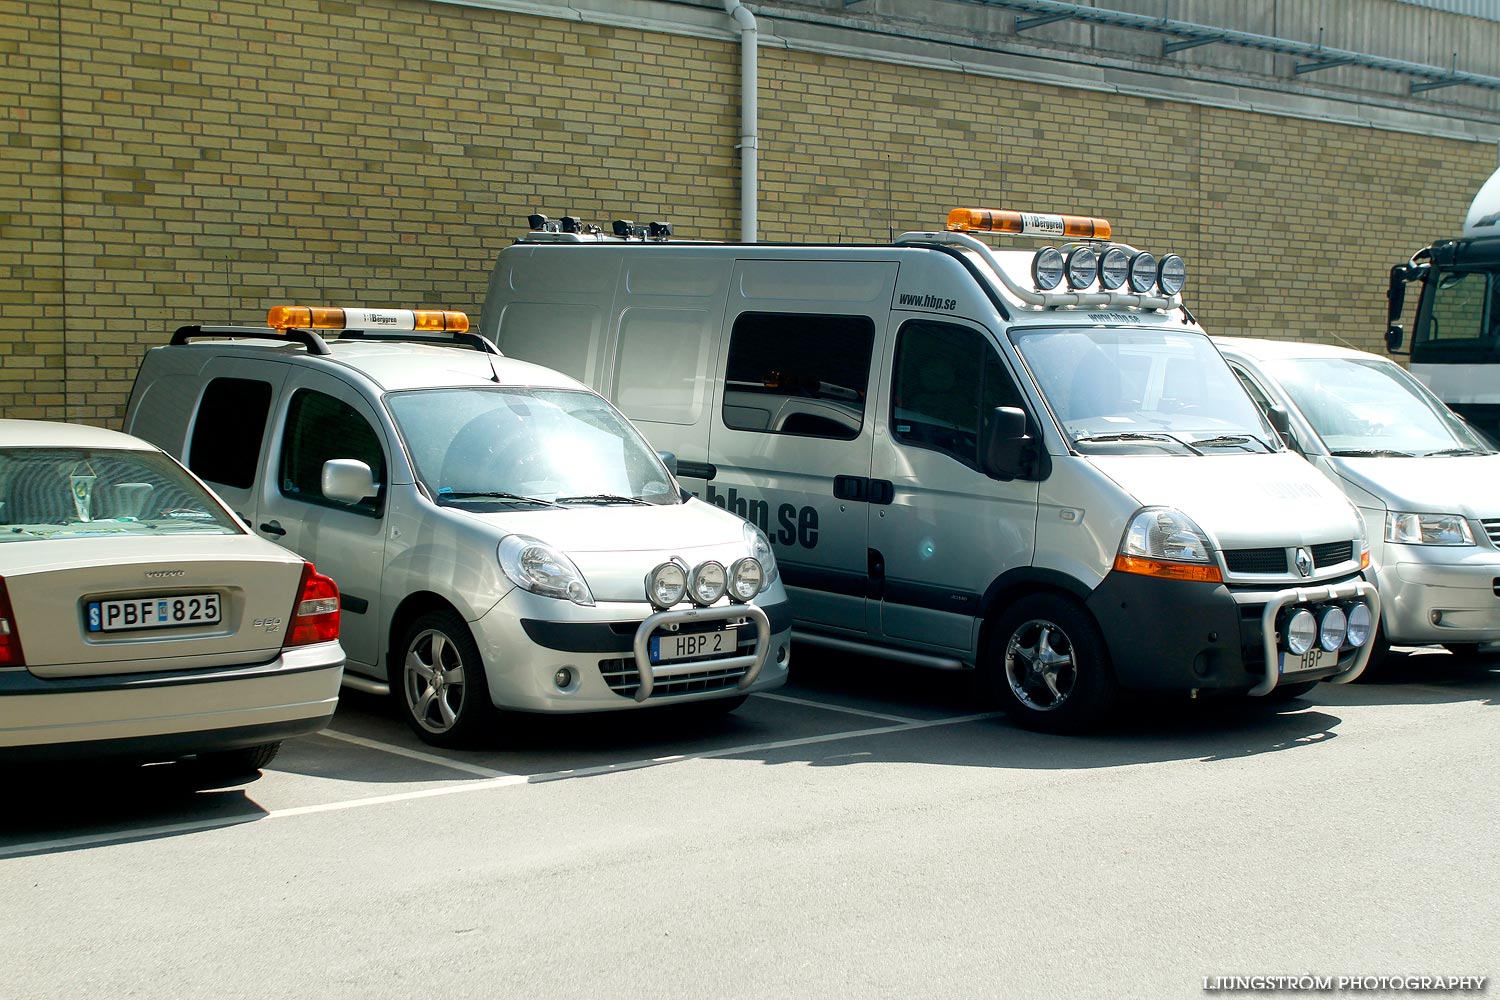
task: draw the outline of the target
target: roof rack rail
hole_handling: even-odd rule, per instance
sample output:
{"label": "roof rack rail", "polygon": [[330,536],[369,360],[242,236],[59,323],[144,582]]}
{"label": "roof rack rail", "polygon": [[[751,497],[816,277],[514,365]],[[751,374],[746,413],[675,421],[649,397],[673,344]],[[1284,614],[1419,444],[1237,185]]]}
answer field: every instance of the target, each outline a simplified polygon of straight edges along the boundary
{"label": "roof rack rail", "polygon": [[469,332],[429,335],[404,331],[368,330],[349,329],[339,332],[338,340],[396,341],[401,342],[424,343],[446,346],[465,345],[477,351],[498,356],[502,354],[495,344],[480,334]]}
{"label": "roof rack rail", "polygon": [[279,331],[264,327],[216,326],[184,325],[174,332],[169,343],[174,346],[187,344],[192,337],[207,336],[221,336],[235,338],[275,340],[303,344],[311,355],[328,356],[333,354],[326,341],[315,333],[306,330],[292,329]]}

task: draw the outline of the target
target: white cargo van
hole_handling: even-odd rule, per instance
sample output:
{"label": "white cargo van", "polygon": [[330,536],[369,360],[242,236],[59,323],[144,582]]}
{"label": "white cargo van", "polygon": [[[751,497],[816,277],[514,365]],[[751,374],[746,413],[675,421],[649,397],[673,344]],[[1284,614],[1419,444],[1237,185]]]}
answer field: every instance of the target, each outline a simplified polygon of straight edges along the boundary
{"label": "white cargo van", "polygon": [[601,396],[558,372],[497,356],[492,344],[469,333],[467,316],[457,312],[277,306],[263,327],[182,327],[144,358],[127,410],[126,427],[181,459],[211,485],[257,533],[317,562],[340,586],[347,684],[370,693],[391,693],[415,733],[432,744],[456,747],[496,732],[496,708],[532,712],[612,711],[675,704],[706,712],[732,710],[750,694],[785,683],[790,644],[791,612],[763,532],[685,493],[637,431]]}
{"label": "white cargo van", "polygon": [[[1112,242],[1104,219],[961,209],[950,214],[947,231],[908,233],[886,245],[742,245],[672,242],[625,223],[612,236],[568,218],[562,226],[536,216],[531,233],[498,255],[479,331],[507,354],[563,370],[610,397],[658,448],[674,452],[687,488],[758,525],[773,541],[801,642],[933,666],[979,668],[1021,724],[1062,732],[1086,727],[1107,711],[1118,690],[1295,696],[1321,680],[1350,681],[1364,668],[1379,596],[1361,576],[1369,555],[1360,515],[1331,481],[1285,447],[1180,299],[1185,263]],[[1033,251],[997,251],[969,233],[982,231],[1078,240]]]}

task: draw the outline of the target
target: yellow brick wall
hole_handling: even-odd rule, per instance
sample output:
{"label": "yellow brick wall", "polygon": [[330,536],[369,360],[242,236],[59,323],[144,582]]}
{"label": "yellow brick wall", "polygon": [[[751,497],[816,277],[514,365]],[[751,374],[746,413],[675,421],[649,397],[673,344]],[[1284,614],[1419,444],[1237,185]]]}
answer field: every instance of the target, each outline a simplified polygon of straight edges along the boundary
{"label": "yellow brick wall", "polygon": [[[738,47],[734,44],[410,0],[273,0],[10,0],[0,12],[0,360],[0,414],[118,424],[140,353],[185,322],[258,324],[277,302],[444,306],[478,313],[493,255],[522,230],[527,213],[672,220],[681,236],[738,238]],[[1121,239],[1188,257],[1190,302],[1210,329],[1341,341],[1378,349],[1387,268],[1428,239],[1455,234],[1470,196],[1495,163],[1491,146],[767,48],[761,50],[761,239],[879,239],[907,229],[937,227],[956,204],[1078,211],[1110,217]]]}

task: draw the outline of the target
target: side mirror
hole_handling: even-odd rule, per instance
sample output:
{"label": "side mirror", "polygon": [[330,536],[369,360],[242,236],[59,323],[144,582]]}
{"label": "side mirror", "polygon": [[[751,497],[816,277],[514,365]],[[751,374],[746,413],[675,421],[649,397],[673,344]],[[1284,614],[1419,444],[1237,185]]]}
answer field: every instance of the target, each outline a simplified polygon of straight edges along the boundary
{"label": "side mirror", "polygon": [[1277,404],[1273,404],[1268,409],[1266,415],[1273,428],[1282,435],[1286,435],[1290,429],[1290,414],[1284,406]]}
{"label": "side mirror", "polygon": [[1390,323],[1385,334],[1386,350],[1391,354],[1404,353],[1400,351],[1404,337],[1404,330],[1402,325],[1398,323]]}
{"label": "side mirror", "polygon": [[980,442],[980,468],[986,475],[999,480],[1011,480],[1021,473],[1029,462],[1027,450],[1032,443],[1025,433],[1027,416],[1017,407],[996,407],[985,421]]}
{"label": "side mirror", "polygon": [[336,459],[325,462],[321,475],[321,489],[325,498],[351,506],[377,494],[378,490],[371,468],[362,461],[351,459]]}
{"label": "side mirror", "polygon": [[678,467],[677,458],[674,452],[662,450],[658,450],[657,454],[669,472],[675,477],[678,475]]}

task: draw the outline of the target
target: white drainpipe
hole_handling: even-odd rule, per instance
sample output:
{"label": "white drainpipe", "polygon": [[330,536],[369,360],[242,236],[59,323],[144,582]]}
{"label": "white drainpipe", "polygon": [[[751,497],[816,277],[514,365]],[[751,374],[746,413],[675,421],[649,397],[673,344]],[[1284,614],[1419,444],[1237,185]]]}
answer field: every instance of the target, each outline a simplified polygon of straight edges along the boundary
{"label": "white drainpipe", "polygon": [[745,242],[755,242],[757,238],[758,165],[758,27],[754,15],[738,0],[724,0],[725,10],[739,26],[741,45],[741,196],[741,239]]}

